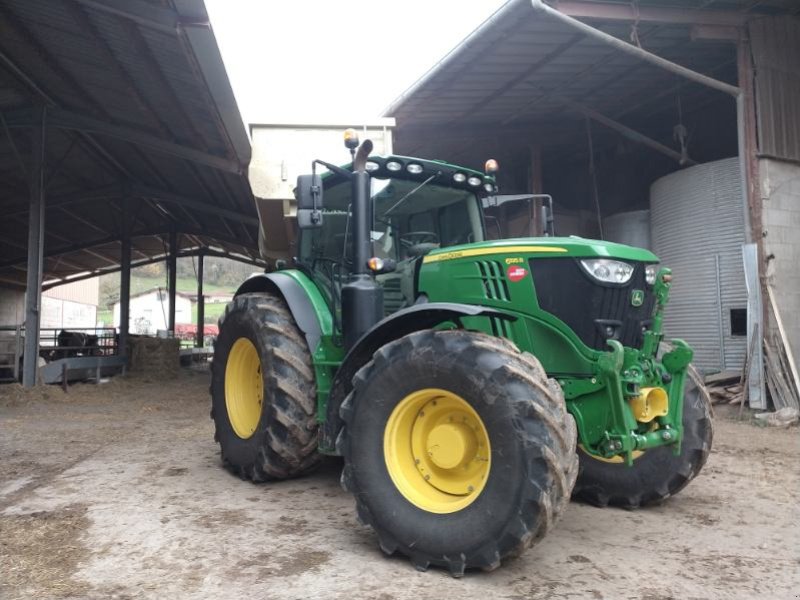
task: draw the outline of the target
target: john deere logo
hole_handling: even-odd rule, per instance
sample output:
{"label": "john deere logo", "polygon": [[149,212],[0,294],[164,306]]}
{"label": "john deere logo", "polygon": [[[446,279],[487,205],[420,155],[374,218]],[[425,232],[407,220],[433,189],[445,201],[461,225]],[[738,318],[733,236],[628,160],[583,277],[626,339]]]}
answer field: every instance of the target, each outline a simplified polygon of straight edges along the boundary
{"label": "john deere logo", "polygon": [[644,301],[644,292],[641,290],[633,290],[631,297],[631,303],[633,307],[638,307],[642,305]]}

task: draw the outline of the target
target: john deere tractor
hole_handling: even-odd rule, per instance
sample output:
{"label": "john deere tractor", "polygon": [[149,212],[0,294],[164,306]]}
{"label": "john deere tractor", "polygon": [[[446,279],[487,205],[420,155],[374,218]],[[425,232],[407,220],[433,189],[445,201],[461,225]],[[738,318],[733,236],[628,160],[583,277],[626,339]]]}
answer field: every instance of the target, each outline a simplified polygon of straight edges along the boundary
{"label": "john deere tractor", "polygon": [[662,319],[673,275],[647,250],[571,236],[487,241],[483,208],[497,198],[494,160],[483,173],[442,162],[399,156],[370,156],[373,145],[350,132],[345,141],[354,158],[346,168],[315,160],[310,175],[299,176],[296,190],[298,237],[293,264],[244,281],[221,319],[212,373],[212,414],[224,464],[240,477],[258,482],[296,477],[313,470],[324,455],[343,456],[342,486],[354,495],[359,519],[373,528],[384,553],[404,553],[420,571],[439,565],[458,577],[471,568],[490,570],[539,541],[559,519],[572,495],[599,506],[637,507],[661,502],[686,486],[702,468],[713,440],[709,403],[690,364],[694,353],[681,339],[662,343]]}

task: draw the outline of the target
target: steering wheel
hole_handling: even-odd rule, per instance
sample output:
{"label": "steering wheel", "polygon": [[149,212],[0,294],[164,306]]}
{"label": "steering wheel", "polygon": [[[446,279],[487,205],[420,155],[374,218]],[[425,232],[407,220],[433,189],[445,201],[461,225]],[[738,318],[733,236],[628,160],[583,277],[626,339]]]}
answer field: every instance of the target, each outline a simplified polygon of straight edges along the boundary
{"label": "steering wheel", "polygon": [[436,233],[427,231],[412,231],[399,236],[399,241],[406,249],[416,245],[424,243],[438,243],[439,241]]}

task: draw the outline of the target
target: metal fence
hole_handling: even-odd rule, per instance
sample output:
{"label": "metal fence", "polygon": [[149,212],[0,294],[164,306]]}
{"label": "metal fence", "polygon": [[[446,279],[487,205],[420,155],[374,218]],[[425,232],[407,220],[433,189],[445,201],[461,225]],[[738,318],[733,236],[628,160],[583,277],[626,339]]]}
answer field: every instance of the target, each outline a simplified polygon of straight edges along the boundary
{"label": "metal fence", "polygon": [[115,327],[94,327],[92,328],[44,328],[40,329],[39,355],[48,360],[60,358],[80,356],[113,356],[119,354],[118,336]]}
{"label": "metal fence", "polygon": [[23,325],[13,325],[11,326],[0,326],[0,382],[19,381],[21,358],[23,349],[22,338]]}
{"label": "metal fence", "polygon": [[[119,356],[119,338],[115,328],[95,327],[91,328],[41,328],[38,356],[50,364],[60,360],[70,369],[75,361],[62,359],[96,358],[92,363],[98,367],[102,366],[103,358]],[[23,354],[25,331],[24,325],[0,325],[0,382],[19,381]]]}

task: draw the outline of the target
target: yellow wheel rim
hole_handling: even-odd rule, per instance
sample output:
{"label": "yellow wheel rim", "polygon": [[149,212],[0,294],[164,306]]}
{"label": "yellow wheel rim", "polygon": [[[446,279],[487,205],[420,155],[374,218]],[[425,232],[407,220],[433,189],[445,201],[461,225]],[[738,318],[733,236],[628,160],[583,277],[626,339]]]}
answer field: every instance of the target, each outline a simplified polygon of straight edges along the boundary
{"label": "yellow wheel rim", "polygon": [[395,486],[407,500],[422,510],[442,514],[456,512],[470,505],[481,493],[488,479],[491,463],[491,450],[488,433],[478,413],[461,397],[445,390],[429,388],[417,391],[403,398],[390,415],[384,431],[384,456],[388,471]]}
{"label": "yellow wheel rim", "polygon": [[260,420],[264,393],[260,359],[256,347],[249,339],[242,337],[236,340],[229,353],[225,371],[225,399],[228,417],[232,427],[237,436],[243,439],[251,438],[256,429]]}

